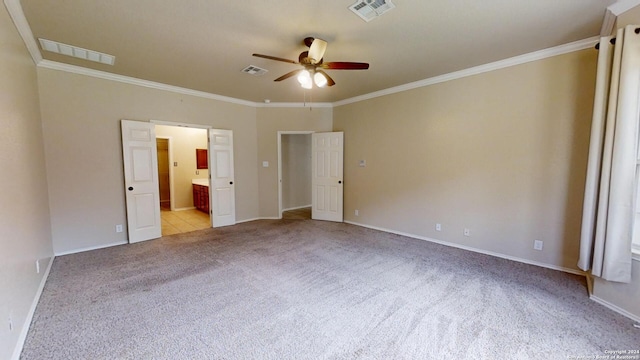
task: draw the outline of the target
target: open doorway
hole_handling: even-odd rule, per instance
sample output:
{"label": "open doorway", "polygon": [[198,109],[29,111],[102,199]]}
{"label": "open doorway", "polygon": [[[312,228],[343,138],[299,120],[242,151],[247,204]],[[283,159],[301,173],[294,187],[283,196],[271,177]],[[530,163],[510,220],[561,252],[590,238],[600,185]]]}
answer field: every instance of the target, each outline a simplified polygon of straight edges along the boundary
{"label": "open doorway", "polygon": [[171,199],[170,178],[170,174],[171,166],[170,168],[169,146],[170,138],[165,138],[157,137],[156,140],[157,147],[158,169],[159,193],[161,210],[171,210]]}
{"label": "open doorway", "polygon": [[194,195],[196,187],[199,195],[202,188],[208,189],[209,177],[209,168],[199,168],[197,162],[197,149],[208,149],[208,129],[166,125],[155,125],[158,159],[158,173],[162,230],[162,236],[170,235],[204,229],[211,227],[210,210],[195,206]]}
{"label": "open doorway", "polygon": [[312,177],[312,152],[311,131],[282,131],[278,133],[278,162],[279,184],[279,217],[290,219],[311,218],[312,188],[311,189]]}

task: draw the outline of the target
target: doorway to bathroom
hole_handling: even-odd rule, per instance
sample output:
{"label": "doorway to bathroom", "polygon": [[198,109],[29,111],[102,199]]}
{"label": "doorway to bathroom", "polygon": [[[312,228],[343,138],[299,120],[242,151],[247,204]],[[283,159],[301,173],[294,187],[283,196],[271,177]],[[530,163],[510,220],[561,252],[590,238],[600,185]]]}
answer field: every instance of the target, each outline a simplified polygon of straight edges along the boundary
{"label": "doorway to bathroom", "polygon": [[[181,233],[204,229],[211,227],[211,220],[208,208],[195,207],[194,184],[208,184],[209,178],[208,166],[198,166],[196,152],[208,149],[208,129],[166,125],[155,125],[158,165],[158,174],[160,209],[162,228],[162,236],[166,236]],[[204,186],[196,185],[199,189]]]}

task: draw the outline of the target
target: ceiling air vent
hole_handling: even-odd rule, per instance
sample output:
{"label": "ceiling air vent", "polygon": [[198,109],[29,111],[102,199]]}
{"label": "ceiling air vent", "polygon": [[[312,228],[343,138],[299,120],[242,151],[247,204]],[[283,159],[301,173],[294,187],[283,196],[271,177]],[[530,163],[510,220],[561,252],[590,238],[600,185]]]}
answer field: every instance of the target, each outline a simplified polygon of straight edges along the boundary
{"label": "ceiling air vent", "polygon": [[241,71],[243,72],[251,75],[258,76],[264,75],[268,70],[252,65],[250,65],[245,68]]}
{"label": "ceiling air vent", "polygon": [[349,7],[349,9],[359,16],[359,17],[368,22],[374,19],[392,9],[396,6],[389,0],[359,0],[354,4]]}
{"label": "ceiling air vent", "polygon": [[39,38],[42,49],[52,52],[82,59],[101,63],[109,65],[114,65],[115,57],[111,55],[70,45],[57,42],[45,39]]}

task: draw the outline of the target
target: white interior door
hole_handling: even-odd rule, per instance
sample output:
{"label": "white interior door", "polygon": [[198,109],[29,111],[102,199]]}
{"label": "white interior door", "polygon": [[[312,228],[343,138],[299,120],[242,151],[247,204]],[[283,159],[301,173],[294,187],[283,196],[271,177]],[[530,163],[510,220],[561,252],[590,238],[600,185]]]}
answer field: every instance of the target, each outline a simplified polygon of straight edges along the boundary
{"label": "white interior door", "polygon": [[316,133],[312,134],[312,208],[312,219],[334,221],[339,222],[343,222],[343,172],[344,136],[343,132],[332,132],[330,133]]}
{"label": "white interior door", "polygon": [[126,202],[129,242],[133,243],[161,237],[161,226],[157,161],[157,148],[155,134],[155,125],[151,123],[123,120],[121,124],[122,136]]}
{"label": "white interior door", "polygon": [[236,224],[235,213],[235,196],[234,173],[233,142],[233,132],[229,130],[210,129],[209,134],[209,138],[210,148],[209,165],[211,181],[210,184],[210,207],[212,215],[212,226],[216,227],[232,225]]}

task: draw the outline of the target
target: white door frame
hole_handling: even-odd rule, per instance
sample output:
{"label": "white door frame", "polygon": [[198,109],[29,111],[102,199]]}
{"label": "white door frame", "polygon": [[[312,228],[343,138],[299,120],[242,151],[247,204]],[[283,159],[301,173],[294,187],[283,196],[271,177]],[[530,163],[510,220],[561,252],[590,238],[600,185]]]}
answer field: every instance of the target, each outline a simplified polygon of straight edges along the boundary
{"label": "white door frame", "polygon": [[277,155],[278,163],[278,210],[278,218],[282,219],[283,208],[282,205],[282,135],[306,135],[315,133],[315,131],[278,131],[277,136],[277,145],[278,157]]}
{"label": "white door frame", "polygon": [[168,151],[169,171],[170,205],[171,211],[175,211],[174,184],[174,171],[173,167],[174,161],[173,162],[172,140],[172,136],[156,136],[156,139],[167,139]]}

